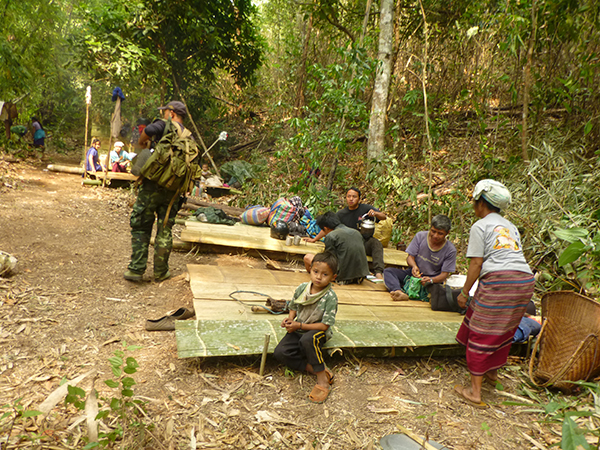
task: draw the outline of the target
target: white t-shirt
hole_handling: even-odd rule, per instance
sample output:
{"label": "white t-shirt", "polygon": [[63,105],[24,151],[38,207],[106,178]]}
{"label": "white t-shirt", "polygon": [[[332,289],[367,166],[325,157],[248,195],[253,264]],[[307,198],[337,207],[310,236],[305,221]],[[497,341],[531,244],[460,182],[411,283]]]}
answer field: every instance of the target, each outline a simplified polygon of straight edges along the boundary
{"label": "white t-shirt", "polygon": [[523,272],[532,274],[532,272],[523,255],[520,235],[516,226],[496,212],[490,214],[476,222],[471,228],[467,254],[467,258],[480,257],[484,258],[480,277],[490,272],[511,270]]}

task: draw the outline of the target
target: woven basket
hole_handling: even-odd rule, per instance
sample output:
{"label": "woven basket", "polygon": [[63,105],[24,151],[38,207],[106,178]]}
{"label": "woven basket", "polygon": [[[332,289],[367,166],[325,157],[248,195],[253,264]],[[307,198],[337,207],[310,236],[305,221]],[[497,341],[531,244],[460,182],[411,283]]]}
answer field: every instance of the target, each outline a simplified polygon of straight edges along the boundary
{"label": "woven basket", "polygon": [[[533,350],[529,366],[529,375],[532,382],[539,386],[553,386],[564,391],[570,391],[574,385],[568,381],[588,380],[600,373],[600,303],[571,291],[558,291],[546,293],[542,299],[542,311],[543,325]],[[536,366],[536,351],[539,346],[539,353]]]}

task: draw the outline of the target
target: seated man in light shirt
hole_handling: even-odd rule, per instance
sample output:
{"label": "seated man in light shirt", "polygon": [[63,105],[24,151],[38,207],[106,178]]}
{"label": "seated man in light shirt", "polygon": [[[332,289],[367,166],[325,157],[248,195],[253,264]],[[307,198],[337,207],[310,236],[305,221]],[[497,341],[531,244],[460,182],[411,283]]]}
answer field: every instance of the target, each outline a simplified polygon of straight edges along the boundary
{"label": "seated man in light shirt", "polygon": [[404,301],[409,299],[408,295],[402,290],[406,277],[411,276],[421,279],[421,285],[428,286],[438,283],[443,284],[447,277],[456,270],[456,247],[446,239],[451,229],[451,221],[446,215],[436,215],[432,220],[430,230],[418,232],[409,245],[406,251],[409,255],[407,259],[409,269],[387,268],[383,271],[384,282],[390,293],[393,301]]}

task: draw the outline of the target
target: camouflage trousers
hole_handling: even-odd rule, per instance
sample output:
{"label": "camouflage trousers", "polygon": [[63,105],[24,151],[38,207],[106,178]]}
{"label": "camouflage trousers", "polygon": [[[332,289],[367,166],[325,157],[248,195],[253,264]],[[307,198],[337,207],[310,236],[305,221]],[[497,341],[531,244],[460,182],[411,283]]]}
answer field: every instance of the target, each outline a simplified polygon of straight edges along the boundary
{"label": "camouflage trousers", "polygon": [[132,254],[128,269],[135,273],[143,274],[146,270],[148,255],[148,251],[154,223],[157,217],[157,228],[154,246],[154,273],[155,277],[163,276],[169,269],[168,262],[172,247],[172,230],[180,203],[180,199],[176,199],[171,209],[167,223],[163,226],[168,207],[175,193],[148,181],[144,180],[131,214],[130,221],[132,241]]}

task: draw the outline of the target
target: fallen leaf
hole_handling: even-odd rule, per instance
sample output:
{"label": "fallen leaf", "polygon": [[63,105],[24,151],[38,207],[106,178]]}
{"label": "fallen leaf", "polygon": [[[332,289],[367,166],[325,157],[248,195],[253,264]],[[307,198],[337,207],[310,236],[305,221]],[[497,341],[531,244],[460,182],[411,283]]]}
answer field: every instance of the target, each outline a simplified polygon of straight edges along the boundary
{"label": "fallen leaf", "polygon": [[45,414],[49,413],[53,409],[55,405],[63,399],[66,395],[68,391],[68,385],[75,386],[86,377],[95,372],[95,368],[71,380],[54,390],[40,405],[37,410]]}

